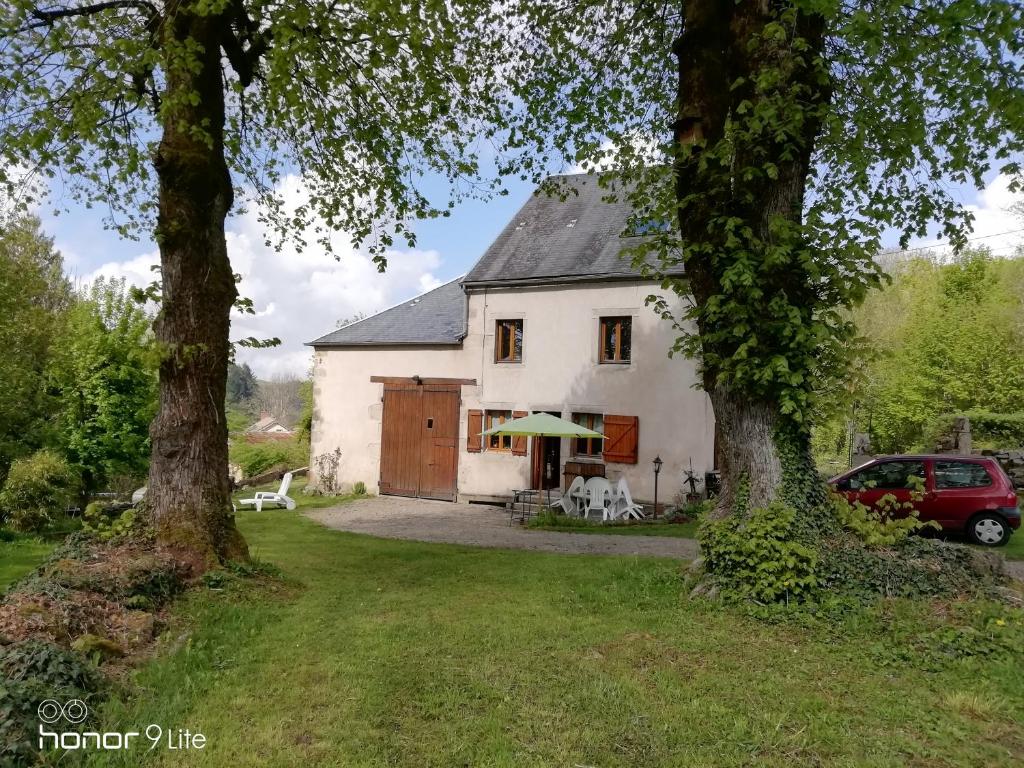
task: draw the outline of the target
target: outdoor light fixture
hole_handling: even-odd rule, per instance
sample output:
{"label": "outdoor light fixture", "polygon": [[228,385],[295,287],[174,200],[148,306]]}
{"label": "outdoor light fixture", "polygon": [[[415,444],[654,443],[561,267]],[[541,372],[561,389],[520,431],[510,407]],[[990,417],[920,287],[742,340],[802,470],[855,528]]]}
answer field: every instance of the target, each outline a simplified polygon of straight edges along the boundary
{"label": "outdoor light fixture", "polygon": [[663,464],[659,454],[653,461],[655,478],[654,489],[654,517],[657,518],[658,508],[658,477]]}

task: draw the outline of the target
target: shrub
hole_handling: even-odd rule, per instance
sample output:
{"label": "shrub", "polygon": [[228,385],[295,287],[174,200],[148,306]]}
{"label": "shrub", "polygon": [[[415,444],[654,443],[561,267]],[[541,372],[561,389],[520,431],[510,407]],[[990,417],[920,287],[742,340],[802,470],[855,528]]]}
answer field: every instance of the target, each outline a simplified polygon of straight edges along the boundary
{"label": "shrub", "polygon": [[117,536],[128,534],[132,531],[138,521],[136,509],[120,504],[110,504],[102,502],[93,502],[86,506],[82,516],[83,523],[82,527],[84,531],[95,535],[102,540],[106,541]]}
{"label": "shrub", "polygon": [[100,689],[101,681],[92,667],[76,654],[49,643],[37,640],[29,640],[0,648],[0,765],[34,765],[39,757],[34,738],[39,721],[37,711],[40,702],[47,699],[67,700],[76,698],[85,700]]}
{"label": "shrub", "polygon": [[294,469],[308,464],[308,447],[293,439],[258,443],[249,443],[241,440],[231,441],[230,456],[232,462],[239,465],[246,477],[252,477],[278,466]]}
{"label": "shrub", "polygon": [[972,439],[976,442],[987,442],[1001,448],[1013,448],[1024,447],[1024,413],[997,413],[980,409],[966,411],[961,414],[943,414],[927,430],[928,448],[935,444],[942,435],[949,433],[955,418],[959,415],[965,416],[970,420]]}
{"label": "shrub", "polygon": [[527,527],[532,528],[586,528],[593,527],[597,525],[583,518],[573,517],[558,513],[554,510],[550,508],[543,508],[533,517],[527,522]]}
{"label": "shrub", "polygon": [[[913,501],[900,503],[893,494],[887,494],[880,499],[878,509],[872,508],[858,501],[852,503],[840,494],[832,493],[829,502],[836,517],[843,527],[855,534],[867,547],[875,548],[898,545],[910,535],[926,528],[938,530],[942,528],[934,521],[923,522],[919,518],[919,512],[915,507]],[[911,494],[912,499],[916,499],[918,491]]]}
{"label": "shrub", "polygon": [[73,497],[76,484],[74,474],[64,460],[52,452],[43,450],[27,458],[17,460],[13,463],[0,495],[0,508],[5,520],[11,527],[22,531],[39,532],[64,512]]}
{"label": "shrub", "polygon": [[764,508],[756,509],[742,516],[734,516],[720,520],[705,520],[700,529],[701,548],[707,572],[716,576],[723,587],[735,596],[766,602],[805,597],[812,592],[818,583],[816,575],[817,553],[813,548],[794,538],[795,509],[780,502],[775,502]]}
{"label": "shrub", "polygon": [[353,487],[353,493],[358,496],[366,495],[367,491],[365,483],[362,481],[357,481]]}

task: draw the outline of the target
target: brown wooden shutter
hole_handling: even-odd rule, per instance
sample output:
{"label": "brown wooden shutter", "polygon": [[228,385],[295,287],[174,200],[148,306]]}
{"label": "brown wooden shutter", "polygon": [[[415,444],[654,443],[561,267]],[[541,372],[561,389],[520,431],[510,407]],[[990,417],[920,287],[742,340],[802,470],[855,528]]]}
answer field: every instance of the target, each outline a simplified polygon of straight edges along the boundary
{"label": "brown wooden shutter", "polygon": [[[527,455],[527,445],[528,443],[527,436],[517,435],[519,436],[512,436],[512,444],[511,449],[513,454],[519,456],[523,456]],[[515,419],[522,418],[528,415],[527,412],[521,411],[514,411],[511,418]]]}
{"label": "brown wooden shutter", "polygon": [[467,422],[467,451],[476,453],[481,452],[482,448],[483,414],[482,410],[472,409],[468,411]]}
{"label": "brown wooden shutter", "polygon": [[605,415],[603,432],[606,437],[603,454],[604,461],[614,463],[636,464],[638,460],[638,417],[632,416]]}

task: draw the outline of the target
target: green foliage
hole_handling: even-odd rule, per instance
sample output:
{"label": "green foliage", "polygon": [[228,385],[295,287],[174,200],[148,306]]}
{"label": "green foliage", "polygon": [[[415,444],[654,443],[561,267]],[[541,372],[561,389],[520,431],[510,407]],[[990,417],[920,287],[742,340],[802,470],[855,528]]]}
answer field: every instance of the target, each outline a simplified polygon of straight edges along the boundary
{"label": "green foliage", "polygon": [[970,421],[973,444],[996,448],[1013,448],[1024,447],[1024,413],[999,413],[978,409],[973,409],[956,414],[946,414],[938,417],[925,432],[927,442],[935,442],[942,436],[950,433],[954,420],[959,416],[967,416]]}
{"label": "green foliage", "polygon": [[[948,264],[921,257],[896,267],[891,286],[871,296],[854,316],[859,330],[867,341],[857,360],[857,372],[847,383],[848,396],[835,407],[823,431],[835,433],[853,416],[860,431],[869,431],[874,452],[885,453],[933,450],[936,436],[954,415],[972,415],[972,428],[982,441],[1009,447],[1005,441],[1020,444],[1024,437],[1024,322],[1024,260],[992,258],[985,250],[974,250]],[[850,402],[858,402],[856,413],[851,413]]]}
{"label": "green foliage", "polygon": [[707,572],[714,575],[730,594],[762,602],[796,599],[812,594],[818,584],[816,569],[818,555],[814,548],[794,538],[794,525],[797,515],[793,508],[777,502],[765,508],[755,509],[744,515],[734,515],[725,519],[704,521],[700,529],[701,548]]}
{"label": "green foliage", "polygon": [[362,481],[357,481],[353,487],[353,494],[356,496],[365,496],[367,492],[366,484]]}
{"label": "green foliage", "polygon": [[82,529],[104,541],[131,533],[140,521],[137,511],[131,507],[126,509],[121,505],[114,505],[97,501],[87,505],[82,515]]}
{"label": "green foliage", "polygon": [[78,655],[52,644],[36,640],[29,640],[7,646],[0,646],[0,765],[34,765],[39,755],[36,742],[38,720],[37,709],[41,701],[49,699],[64,701],[77,698],[88,701],[101,687],[101,680],[93,668]]}
{"label": "green foliage", "polygon": [[98,279],[74,301],[64,325],[60,349],[51,362],[49,378],[60,398],[59,439],[65,454],[81,476],[86,493],[104,486],[115,476],[143,477],[148,468],[149,444],[149,427],[157,407],[157,357],[150,328],[151,318],[129,297],[124,279],[109,281]]}
{"label": "green foliage", "polygon": [[52,241],[41,233],[39,219],[32,217],[6,219],[0,214],[0,320],[0,349],[4,350],[0,396],[0,484],[13,459],[27,454],[47,443],[51,435],[50,415],[54,407],[53,396],[46,385],[45,370],[70,292],[70,285],[64,276],[61,255],[54,250]]}
{"label": "green foliage", "polygon": [[593,527],[595,523],[580,517],[570,516],[557,512],[550,508],[542,508],[539,512],[528,520],[527,527],[540,529],[547,528],[586,528]]}
{"label": "green foliage", "polygon": [[993,585],[992,573],[979,563],[979,555],[964,545],[916,536],[907,537],[893,547],[867,548],[859,537],[849,535],[829,537],[823,542],[818,570],[819,583],[823,590],[847,595],[862,601],[872,601],[880,596],[914,598],[980,594]]}
{"label": "green foliage", "polygon": [[[749,399],[777,404],[781,413],[803,421],[846,364],[853,327],[846,312],[881,281],[874,259],[884,234],[896,230],[904,243],[937,223],[956,245],[963,246],[970,216],[952,182],[980,185],[993,166],[1019,179],[1017,157],[1024,146],[1024,112],[1004,106],[1024,97],[1024,78],[1017,63],[1024,8],[1011,0],[910,4],[888,0],[870,5],[802,0],[771,5],[752,15],[753,4],[733,3],[705,15],[700,4],[669,11],[660,5],[593,1],[576,4],[571,20],[550,15],[538,5],[531,16],[544,36],[521,52],[520,72],[538,67],[517,91],[546,131],[517,137],[523,144],[610,172],[603,180],[610,195],[630,200],[639,218],[673,223],[634,254],[663,285],[696,300],[679,306],[655,300],[654,307],[677,326],[677,349],[700,360],[707,384],[725,384]],[[671,142],[665,127],[676,125],[678,133]],[[796,188],[792,206],[779,202]]]}
{"label": "green foliage", "polygon": [[0,513],[7,524],[16,530],[38,532],[44,529],[59,516],[63,515],[77,488],[77,479],[69,466],[62,458],[47,450],[42,450],[27,458],[16,460],[11,467],[0,494]]}
{"label": "green foliage", "polygon": [[900,544],[910,535],[926,529],[942,530],[936,521],[921,522],[915,503],[921,500],[923,492],[923,479],[913,476],[907,479],[914,483],[910,501],[901,502],[892,494],[886,494],[880,498],[877,507],[870,507],[859,501],[849,502],[844,495],[831,493],[828,506],[842,526],[853,533],[869,548],[890,547]]}
{"label": "green foliage", "polygon": [[244,363],[240,366],[232,362],[228,366],[226,393],[227,402],[231,404],[244,404],[251,400],[256,394],[258,386],[256,378],[248,364]]}
{"label": "green foliage", "polygon": [[308,446],[298,439],[277,440],[255,443],[248,442],[243,439],[232,440],[229,450],[230,461],[240,466],[246,477],[258,475],[268,470],[279,466],[291,469],[307,466],[309,461]]}
{"label": "green foliage", "polygon": [[300,397],[302,402],[302,406],[297,427],[299,439],[308,444],[311,440],[311,436],[313,419],[314,399],[313,384],[312,379],[305,379],[300,386]]}

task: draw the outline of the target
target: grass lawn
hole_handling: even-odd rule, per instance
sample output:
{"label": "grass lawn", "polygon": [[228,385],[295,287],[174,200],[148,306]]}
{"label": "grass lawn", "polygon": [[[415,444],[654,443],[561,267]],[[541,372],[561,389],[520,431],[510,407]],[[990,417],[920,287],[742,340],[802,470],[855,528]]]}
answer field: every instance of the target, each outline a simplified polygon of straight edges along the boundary
{"label": "grass lawn", "polygon": [[595,534],[627,535],[696,538],[699,523],[695,521],[680,524],[654,522],[626,524],[603,524],[596,522],[582,525],[577,521],[574,525],[544,524],[530,525],[528,529],[533,530],[561,531],[574,533]]}
{"label": "grass lawn", "polygon": [[[335,506],[356,496],[346,496],[328,496],[308,495],[302,494],[307,482],[305,477],[293,478],[287,495],[296,502],[296,509],[301,510]],[[253,498],[256,491],[266,491],[277,492],[280,487],[280,481],[236,491],[231,496],[239,511],[243,511],[239,501],[244,498]],[[284,509],[268,506],[264,508],[264,514]]]}
{"label": "grass lawn", "polygon": [[239,513],[239,523],[256,557],[279,565],[290,584],[275,594],[234,589],[196,589],[175,608],[180,623],[168,633],[170,649],[137,672],[138,696],[105,705],[106,729],[144,730],[146,724],[203,732],[208,744],[202,752],[155,750],[93,756],[91,764],[138,765],[145,758],[169,766],[587,766],[1018,766],[1024,752],[1024,668],[1017,660],[950,661],[931,672],[878,662],[884,638],[872,622],[848,622],[837,632],[762,623],[733,611],[681,599],[678,563],[652,559],[570,556],[385,540],[325,529],[293,512]]}
{"label": "grass lawn", "polygon": [[1024,528],[1017,530],[1010,538],[1009,542],[1000,551],[1007,559],[1014,560],[1024,560]]}
{"label": "grass lawn", "polygon": [[31,571],[45,559],[55,547],[55,543],[36,538],[17,538],[13,541],[0,541],[0,595],[13,583]]}

